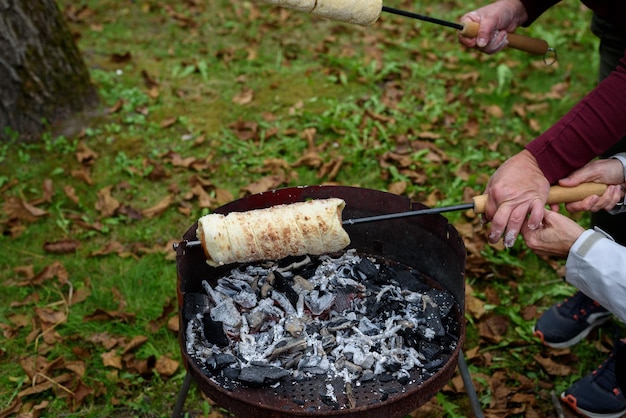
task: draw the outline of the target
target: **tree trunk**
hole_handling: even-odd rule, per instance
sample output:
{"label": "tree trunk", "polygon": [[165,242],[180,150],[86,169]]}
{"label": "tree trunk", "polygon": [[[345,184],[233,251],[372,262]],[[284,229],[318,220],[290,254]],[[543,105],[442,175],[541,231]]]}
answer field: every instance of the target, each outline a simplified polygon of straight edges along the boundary
{"label": "tree trunk", "polygon": [[95,87],[91,83],[88,71],[66,23],[54,0],[0,0],[0,141],[4,141],[16,135],[22,140],[31,141],[38,139],[47,126],[63,120],[73,114],[95,108],[99,101]]}

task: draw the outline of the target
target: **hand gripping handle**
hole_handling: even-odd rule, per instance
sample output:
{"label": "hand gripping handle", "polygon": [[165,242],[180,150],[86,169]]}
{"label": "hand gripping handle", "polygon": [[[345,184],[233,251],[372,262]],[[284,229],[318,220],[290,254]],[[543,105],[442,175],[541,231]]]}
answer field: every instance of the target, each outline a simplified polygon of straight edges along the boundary
{"label": "hand gripping handle", "polygon": [[[508,39],[508,47],[536,55],[546,55],[549,50],[548,43],[544,40],[525,36],[512,33],[508,33],[507,37]],[[479,24],[475,22],[462,22],[463,29],[459,33],[466,37],[472,38],[476,37],[479,29]]]}
{"label": "hand gripping handle", "polygon": [[[567,203],[579,201],[591,195],[602,195],[606,189],[608,185],[597,183],[583,183],[577,186],[573,187],[551,186],[548,197],[547,204]],[[473,197],[474,207],[474,212],[477,214],[485,213],[488,195],[486,194]]]}

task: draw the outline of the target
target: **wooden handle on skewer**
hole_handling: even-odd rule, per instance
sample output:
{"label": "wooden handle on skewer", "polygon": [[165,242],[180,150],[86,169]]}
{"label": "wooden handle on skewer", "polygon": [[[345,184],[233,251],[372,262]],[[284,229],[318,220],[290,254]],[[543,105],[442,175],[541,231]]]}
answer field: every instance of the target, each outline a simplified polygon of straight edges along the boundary
{"label": "wooden handle on skewer", "polygon": [[[584,183],[574,187],[551,186],[548,197],[547,204],[565,203],[576,202],[592,195],[602,195],[606,189],[608,185],[596,183]],[[487,193],[473,198],[474,206],[474,212],[477,214],[485,213],[488,197]]]}
{"label": "wooden handle on skewer", "polygon": [[[521,35],[513,33],[507,33],[508,43],[508,47],[532,54],[537,55],[545,55],[549,49],[548,43],[544,40]],[[466,37],[471,38],[476,37],[480,26],[477,22],[464,22],[462,31],[460,29],[460,34]]]}

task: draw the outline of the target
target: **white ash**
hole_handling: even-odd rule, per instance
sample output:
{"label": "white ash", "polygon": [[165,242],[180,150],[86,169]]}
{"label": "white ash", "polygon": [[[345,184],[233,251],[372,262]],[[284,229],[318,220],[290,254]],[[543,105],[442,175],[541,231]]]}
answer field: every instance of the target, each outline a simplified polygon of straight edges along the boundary
{"label": "white ash", "polygon": [[[373,258],[363,257],[350,250],[339,257],[321,256],[314,260],[306,259],[281,268],[278,263],[241,266],[218,280],[213,288],[206,280],[202,283],[207,295],[208,306],[202,306],[188,322],[186,332],[186,348],[191,357],[210,374],[221,374],[251,385],[267,386],[275,384],[288,375],[295,379],[313,376],[326,376],[329,380],[339,378],[355,384],[385,375],[407,383],[415,369],[426,378],[437,372],[436,366],[444,364],[441,357],[455,349],[458,339],[442,322],[455,322],[448,319],[454,303],[451,295],[444,290],[424,288],[423,281],[419,290],[408,290],[397,283],[394,277],[384,278],[393,268],[386,268]],[[300,274],[309,265],[308,278]]]}

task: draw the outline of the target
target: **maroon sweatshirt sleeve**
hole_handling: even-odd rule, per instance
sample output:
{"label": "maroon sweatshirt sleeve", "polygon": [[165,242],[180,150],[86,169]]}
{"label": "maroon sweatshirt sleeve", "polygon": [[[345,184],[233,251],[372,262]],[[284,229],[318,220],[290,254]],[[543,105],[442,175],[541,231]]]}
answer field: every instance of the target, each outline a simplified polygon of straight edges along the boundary
{"label": "maroon sweatshirt sleeve", "polygon": [[526,148],[536,159],[540,168],[551,184],[568,175],[602,153],[606,151],[626,135],[626,54],[620,61],[618,67],[593,90],[588,94],[554,125],[527,145]]}
{"label": "maroon sweatshirt sleeve", "polygon": [[524,22],[522,26],[526,27],[533,23],[538,17],[548,9],[556,4],[560,2],[560,0],[520,0],[524,6],[528,15],[528,19]]}

